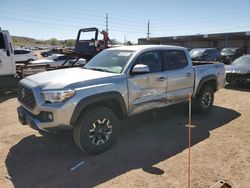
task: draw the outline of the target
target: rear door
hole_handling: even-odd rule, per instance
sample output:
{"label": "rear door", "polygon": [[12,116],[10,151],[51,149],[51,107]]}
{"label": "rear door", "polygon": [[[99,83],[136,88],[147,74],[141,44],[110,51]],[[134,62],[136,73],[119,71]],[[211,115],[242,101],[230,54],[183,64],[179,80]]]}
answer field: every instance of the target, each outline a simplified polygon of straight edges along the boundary
{"label": "rear door", "polygon": [[167,80],[167,76],[162,70],[161,56],[159,51],[150,51],[142,54],[136,59],[131,69],[131,71],[136,64],[143,64],[149,66],[149,73],[142,74],[136,75],[131,75],[128,77],[129,99],[129,109],[131,114],[142,112],[149,109],[160,107],[166,105],[166,92]]}
{"label": "rear door", "polygon": [[8,33],[6,33],[2,31],[0,31],[0,76],[15,74],[15,67],[13,65],[14,63],[13,54],[10,37],[8,39]]}
{"label": "rear door", "polygon": [[167,99],[168,103],[173,103],[181,101],[187,100],[190,94],[192,94],[193,90],[194,78],[194,73],[192,65],[188,63],[187,55],[186,55],[185,51],[181,50],[164,50],[162,52],[163,68],[167,75]]}

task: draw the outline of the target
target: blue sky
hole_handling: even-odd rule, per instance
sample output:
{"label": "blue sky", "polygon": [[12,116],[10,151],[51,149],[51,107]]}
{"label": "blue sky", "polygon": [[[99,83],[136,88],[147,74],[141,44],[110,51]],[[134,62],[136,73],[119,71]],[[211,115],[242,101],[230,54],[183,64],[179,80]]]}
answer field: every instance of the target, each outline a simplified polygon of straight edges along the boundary
{"label": "blue sky", "polygon": [[108,13],[109,21],[109,32],[110,38],[114,38],[122,42],[124,41],[124,36],[131,41],[136,42],[138,38],[146,37],[147,27],[147,21],[150,20],[150,29],[151,37],[184,35],[191,34],[204,34],[226,32],[250,31],[250,0],[242,0],[238,1],[226,0],[208,0],[204,1],[200,0],[143,0],[128,0],[124,1],[112,0],[99,1],[81,0],[70,0],[66,1],[60,0],[1,0],[0,5],[1,9],[0,14],[0,27],[3,29],[8,29],[12,35],[23,36],[39,39],[49,39],[53,37],[60,39],[76,38],[76,35],[79,28],[90,27],[96,26],[100,29],[105,29],[105,14]]}

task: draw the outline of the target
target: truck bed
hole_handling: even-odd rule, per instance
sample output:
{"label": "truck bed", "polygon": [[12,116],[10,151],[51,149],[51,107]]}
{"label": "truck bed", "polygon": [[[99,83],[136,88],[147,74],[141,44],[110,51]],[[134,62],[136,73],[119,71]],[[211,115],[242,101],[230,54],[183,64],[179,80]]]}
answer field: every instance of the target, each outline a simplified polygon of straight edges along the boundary
{"label": "truck bed", "polygon": [[206,79],[207,76],[213,76],[217,79],[217,83],[218,85],[217,89],[223,88],[225,83],[224,84],[225,76],[225,68],[223,63],[215,62],[193,62],[193,67],[195,75],[195,82],[194,87],[195,85],[194,91],[195,94],[198,86],[197,83],[200,83],[202,79]]}

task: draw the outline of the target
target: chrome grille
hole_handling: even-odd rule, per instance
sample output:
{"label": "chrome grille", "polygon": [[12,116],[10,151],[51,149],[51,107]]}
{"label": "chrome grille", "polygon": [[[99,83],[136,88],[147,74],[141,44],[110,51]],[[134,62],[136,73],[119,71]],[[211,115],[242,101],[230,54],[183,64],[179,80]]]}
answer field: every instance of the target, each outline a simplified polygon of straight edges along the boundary
{"label": "chrome grille", "polygon": [[20,102],[26,107],[29,109],[33,109],[36,105],[36,102],[32,89],[28,87],[23,85],[24,84],[19,84],[17,92],[17,97],[19,101]]}

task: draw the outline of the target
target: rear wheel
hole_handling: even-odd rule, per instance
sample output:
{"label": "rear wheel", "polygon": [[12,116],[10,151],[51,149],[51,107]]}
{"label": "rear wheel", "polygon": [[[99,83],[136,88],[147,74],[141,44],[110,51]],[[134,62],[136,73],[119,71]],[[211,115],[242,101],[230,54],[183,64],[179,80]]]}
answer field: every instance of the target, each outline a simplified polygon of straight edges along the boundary
{"label": "rear wheel", "polygon": [[193,108],[196,113],[204,113],[208,112],[211,108],[213,104],[214,98],[214,92],[211,86],[207,85],[204,85],[201,90],[200,92],[193,101]]}
{"label": "rear wheel", "polygon": [[112,146],[118,135],[119,131],[119,121],[116,115],[111,109],[104,107],[96,107],[98,108],[93,108],[88,111],[85,113],[83,113],[76,125],[73,131],[73,135],[75,142],[80,149],[85,152],[92,154],[96,154],[101,153],[107,150]]}
{"label": "rear wheel", "polygon": [[32,59],[28,59],[27,62],[27,64],[29,64],[33,61],[35,60]]}

